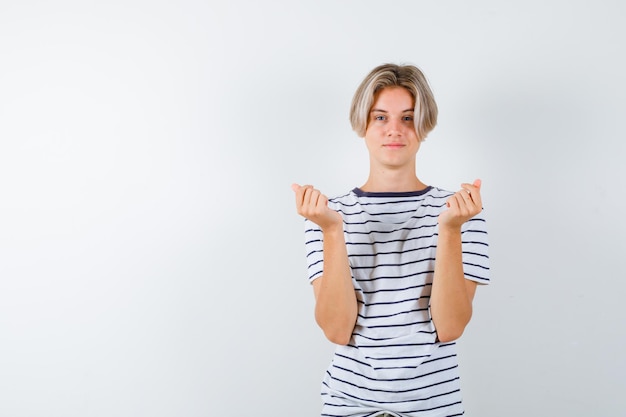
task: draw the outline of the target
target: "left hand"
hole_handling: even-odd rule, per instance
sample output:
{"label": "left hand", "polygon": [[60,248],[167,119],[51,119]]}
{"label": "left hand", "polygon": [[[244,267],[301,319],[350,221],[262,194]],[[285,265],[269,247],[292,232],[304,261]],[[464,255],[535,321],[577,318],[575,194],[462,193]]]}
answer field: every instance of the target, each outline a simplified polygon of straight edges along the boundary
{"label": "left hand", "polygon": [[448,209],[444,211],[439,215],[438,220],[440,227],[459,228],[467,221],[482,211],[482,204],[480,190],[482,184],[480,179],[476,179],[473,184],[465,183],[461,184],[461,189],[450,197],[447,202]]}

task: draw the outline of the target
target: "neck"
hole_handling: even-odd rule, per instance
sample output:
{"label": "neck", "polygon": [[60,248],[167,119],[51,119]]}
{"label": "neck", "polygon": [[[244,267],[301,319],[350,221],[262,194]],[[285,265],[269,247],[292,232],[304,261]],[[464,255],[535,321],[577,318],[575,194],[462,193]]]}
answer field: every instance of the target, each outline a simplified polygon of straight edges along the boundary
{"label": "neck", "polygon": [[398,170],[386,170],[376,171],[370,170],[370,174],[365,184],[359,188],[364,191],[369,192],[403,192],[418,191],[426,188],[426,185],[418,179],[413,168],[413,170],[409,172]]}

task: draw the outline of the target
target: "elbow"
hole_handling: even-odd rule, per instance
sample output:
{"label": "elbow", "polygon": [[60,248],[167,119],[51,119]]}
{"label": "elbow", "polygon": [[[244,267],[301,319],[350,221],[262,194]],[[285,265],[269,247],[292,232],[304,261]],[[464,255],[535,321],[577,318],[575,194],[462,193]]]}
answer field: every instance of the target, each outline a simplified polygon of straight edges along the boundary
{"label": "elbow", "polygon": [[447,325],[443,325],[437,326],[435,323],[435,327],[437,336],[437,341],[441,343],[448,343],[453,342],[459,339],[463,334],[467,325],[469,322],[469,318],[466,320],[459,321],[455,323],[447,323]]}
{"label": "elbow", "polygon": [[324,333],[327,339],[331,342],[338,345],[346,345],[350,342],[352,335],[350,331],[350,333],[346,332],[340,332],[336,331],[334,332],[328,331],[324,331]]}
{"label": "elbow", "polygon": [[[461,314],[449,315],[441,317],[441,314],[433,314],[432,318],[436,333],[438,342],[443,343],[449,343],[458,340],[463,334],[472,317],[472,310],[470,309]],[[438,311],[434,311],[433,313],[438,313]]]}
{"label": "elbow", "polygon": [[335,319],[325,320],[318,316],[316,316],[316,321],[318,325],[322,330],[326,338],[331,342],[338,345],[347,345],[351,340],[354,327],[354,323],[347,320],[343,323],[342,323]]}
{"label": "elbow", "polygon": [[453,342],[457,340],[462,336],[464,329],[463,328],[459,329],[450,329],[439,331],[437,331],[437,338],[438,342],[443,343],[448,343]]}
{"label": "elbow", "polygon": [[342,326],[332,322],[325,325],[322,322],[318,321],[318,325],[322,330],[326,338],[331,342],[338,345],[347,345],[350,341],[352,337],[352,333],[354,326]]}

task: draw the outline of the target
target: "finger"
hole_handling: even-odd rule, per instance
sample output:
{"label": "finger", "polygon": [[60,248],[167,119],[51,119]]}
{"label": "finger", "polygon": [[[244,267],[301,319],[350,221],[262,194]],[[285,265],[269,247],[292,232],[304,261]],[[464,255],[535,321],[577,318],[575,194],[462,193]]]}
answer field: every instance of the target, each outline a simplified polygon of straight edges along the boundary
{"label": "finger", "polygon": [[322,211],[327,208],[328,204],[328,200],[326,196],[324,194],[320,193],[317,201],[316,207],[318,211]]}
{"label": "finger", "polygon": [[292,191],[296,192],[302,187],[299,184],[295,183],[294,183],[290,185],[292,186],[291,187]]}
{"label": "finger", "polygon": [[461,184],[462,189],[464,190],[466,194],[471,197],[471,201],[475,204],[480,204],[480,188],[481,184],[480,180],[476,180],[473,184],[465,183]]}
{"label": "finger", "polygon": [[482,211],[482,201],[479,188],[472,184],[462,184],[463,189],[460,193],[463,198],[464,203],[464,207],[470,212],[475,213]]}
{"label": "finger", "polygon": [[459,209],[464,210],[468,210],[472,207],[474,206],[474,201],[473,203],[471,191],[466,189],[463,189],[458,192],[454,195],[457,197],[459,205]]}
{"label": "finger", "polygon": [[465,216],[470,212],[475,210],[475,206],[471,196],[466,190],[461,190],[454,194],[455,199],[457,203],[458,213],[460,215]]}
{"label": "finger", "polygon": [[313,187],[308,185],[306,185],[302,187],[302,203],[303,207],[310,205],[311,195],[312,190],[313,192]]}
{"label": "finger", "polygon": [[459,206],[459,205],[456,194],[453,194],[453,195],[449,197],[446,203],[447,207],[452,210],[458,210]]}
{"label": "finger", "polygon": [[461,191],[464,191],[466,194],[471,195],[474,193],[475,193],[479,192],[479,188],[475,186],[472,184],[466,183],[462,183],[461,186]]}
{"label": "finger", "polygon": [[481,195],[480,188],[478,188],[477,191],[472,193],[472,199],[474,203],[478,209],[482,210],[482,197]]}
{"label": "finger", "polygon": [[460,196],[458,195],[456,195],[460,193],[455,193],[450,196],[446,202],[447,207],[451,209],[458,209],[459,207],[459,202],[458,198],[460,198]]}
{"label": "finger", "polygon": [[480,179],[475,179],[473,183],[472,184],[466,183],[461,184],[462,188],[463,188],[469,191],[480,190],[480,189],[482,185],[482,180]]}
{"label": "finger", "polygon": [[295,194],[297,208],[300,209],[303,207],[307,190],[313,187],[309,185],[304,185],[302,186],[301,186],[295,191],[296,195]]}
{"label": "finger", "polygon": [[304,202],[304,207],[306,207],[308,213],[313,213],[317,205],[318,200],[320,195],[320,191],[316,189],[311,186],[305,192]]}
{"label": "finger", "polygon": [[473,199],[479,209],[480,208],[482,211],[482,197],[480,192],[482,185],[482,180],[480,179],[476,179],[473,184],[474,186],[478,188],[478,192],[476,194],[473,198]]}

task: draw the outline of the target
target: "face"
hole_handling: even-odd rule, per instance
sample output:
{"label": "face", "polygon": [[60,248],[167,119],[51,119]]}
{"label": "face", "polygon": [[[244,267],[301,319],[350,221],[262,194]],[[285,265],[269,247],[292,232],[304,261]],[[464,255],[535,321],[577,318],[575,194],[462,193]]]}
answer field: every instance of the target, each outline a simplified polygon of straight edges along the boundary
{"label": "face", "polygon": [[387,87],[377,93],[369,115],[368,124],[365,135],[365,140],[370,156],[370,163],[379,168],[392,168],[415,167],[415,157],[420,145],[415,129],[414,120],[414,100],[409,91],[402,87]]}

